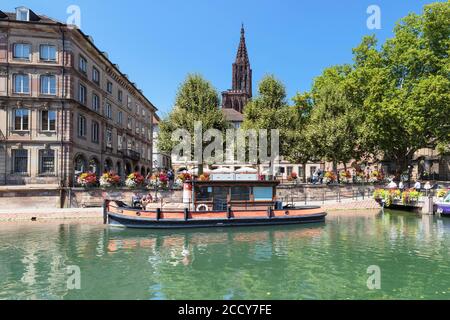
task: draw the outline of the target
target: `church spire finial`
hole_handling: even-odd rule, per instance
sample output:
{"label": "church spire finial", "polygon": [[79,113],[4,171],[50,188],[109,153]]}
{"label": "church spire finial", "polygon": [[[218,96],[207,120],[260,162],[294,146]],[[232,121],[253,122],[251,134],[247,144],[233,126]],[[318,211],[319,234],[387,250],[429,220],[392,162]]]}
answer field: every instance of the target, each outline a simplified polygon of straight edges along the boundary
{"label": "church spire finial", "polygon": [[248,58],[246,45],[245,34],[244,24],[242,22],[241,29],[241,37],[238,49],[236,58],[236,62],[245,63],[249,63],[249,59]]}

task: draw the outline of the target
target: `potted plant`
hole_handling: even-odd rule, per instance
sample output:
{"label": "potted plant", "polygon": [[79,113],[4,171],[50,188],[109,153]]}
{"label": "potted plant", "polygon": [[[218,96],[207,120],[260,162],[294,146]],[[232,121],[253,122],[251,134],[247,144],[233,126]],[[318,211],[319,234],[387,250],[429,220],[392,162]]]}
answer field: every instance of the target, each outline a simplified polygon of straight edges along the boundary
{"label": "potted plant", "polygon": [[142,187],[145,181],[145,179],[140,173],[136,172],[135,173],[131,173],[127,178],[125,182],[125,185],[129,188],[135,188]]}
{"label": "potted plant", "polygon": [[95,173],[87,172],[88,173],[84,173],[80,174],[77,180],[77,183],[82,186],[86,188],[91,188],[96,186],[97,184],[97,177]]}
{"label": "potted plant", "polygon": [[324,182],[326,184],[330,184],[336,182],[337,178],[334,172],[330,171],[327,171],[324,175],[323,183]]}
{"label": "potted plant", "polygon": [[116,187],[120,184],[121,178],[115,173],[111,171],[110,172],[106,172],[101,176],[100,181],[100,186],[103,188],[111,188]]}

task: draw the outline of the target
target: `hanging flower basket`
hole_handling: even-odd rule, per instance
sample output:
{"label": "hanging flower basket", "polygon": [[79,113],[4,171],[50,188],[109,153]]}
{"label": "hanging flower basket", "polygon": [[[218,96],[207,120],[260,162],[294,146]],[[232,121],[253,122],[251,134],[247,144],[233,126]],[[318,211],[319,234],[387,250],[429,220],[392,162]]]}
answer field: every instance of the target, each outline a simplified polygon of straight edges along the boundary
{"label": "hanging flower basket", "polygon": [[125,185],[129,188],[138,188],[143,186],[145,181],[145,179],[140,173],[136,172],[131,174],[126,178]]}
{"label": "hanging flower basket", "polygon": [[98,181],[97,182],[97,177],[95,173],[87,172],[89,173],[84,173],[80,174],[77,180],[77,183],[83,187],[87,188],[91,188],[96,186]]}
{"label": "hanging flower basket", "polygon": [[103,188],[111,188],[118,187],[120,184],[121,180],[120,176],[119,176],[113,172],[107,172],[103,174],[100,179],[100,186]]}

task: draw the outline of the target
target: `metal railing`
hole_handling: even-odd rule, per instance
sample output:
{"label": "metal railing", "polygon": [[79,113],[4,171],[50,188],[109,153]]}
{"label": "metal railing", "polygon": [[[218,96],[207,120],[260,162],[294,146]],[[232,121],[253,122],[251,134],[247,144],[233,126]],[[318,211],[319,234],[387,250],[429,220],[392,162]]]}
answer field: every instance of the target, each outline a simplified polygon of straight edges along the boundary
{"label": "metal railing", "polygon": [[331,189],[324,188],[318,189],[313,189],[302,187],[304,188],[295,188],[296,190],[291,195],[287,195],[279,198],[284,204],[292,204],[299,203],[307,205],[312,203],[317,204],[324,204],[327,202],[333,201],[338,203],[347,200],[352,200],[356,201],[360,200],[373,199],[373,188],[368,187],[366,188],[360,188],[356,190],[348,190],[339,188]]}

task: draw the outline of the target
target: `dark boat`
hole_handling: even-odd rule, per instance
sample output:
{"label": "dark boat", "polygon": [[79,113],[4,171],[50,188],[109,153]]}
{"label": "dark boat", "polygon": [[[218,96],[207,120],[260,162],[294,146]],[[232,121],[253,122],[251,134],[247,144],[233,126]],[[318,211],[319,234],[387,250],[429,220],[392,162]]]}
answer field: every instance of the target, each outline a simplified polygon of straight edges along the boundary
{"label": "dark boat", "polygon": [[134,228],[164,229],[187,228],[201,228],[247,226],[285,225],[315,223],[324,222],[327,214],[320,207],[312,206],[297,207],[289,206],[282,206],[282,202],[276,201],[276,186],[280,183],[276,181],[196,181],[185,184],[185,193],[191,190],[189,197],[185,196],[186,206],[183,210],[164,210],[159,208],[154,210],[143,210],[129,206],[122,201],[112,200],[106,200],[104,204],[104,223],[112,226]]}
{"label": "dark boat", "polygon": [[440,214],[443,216],[450,216],[450,192],[448,192],[444,197],[442,202],[440,202],[436,203],[436,213]]}

